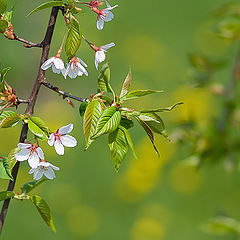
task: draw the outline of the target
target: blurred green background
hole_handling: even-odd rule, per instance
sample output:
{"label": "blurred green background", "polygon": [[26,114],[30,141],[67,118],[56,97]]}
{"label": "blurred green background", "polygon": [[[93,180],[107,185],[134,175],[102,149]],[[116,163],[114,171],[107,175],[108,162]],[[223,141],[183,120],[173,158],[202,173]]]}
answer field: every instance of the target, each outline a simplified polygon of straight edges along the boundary
{"label": "blurred green background", "polygon": [[[53,149],[46,144],[42,145],[47,160],[61,168],[55,180],[46,182],[34,191],[45,199],[49,204],[54,216],[57,233],[52,232],[41,219],[33,204],[27,201],[11,201],[3,232],[2,239],[39,239],[128,240],[212,240],[219,239],[226,240],[237,239],[236,235],[220,236],[209,235],[202,230],[202,225],[209,219],[220,213],[240,220],[240,211],[239,170],[228,172],[222,162],[212,165],[204,165],[198,170],[183,161],[189,154],[184,145],[180,147],[160,137],[156,140],[161,155],[160,159],[156,156],[149,141],[140,127],[130,130],[139,159],[135,160],[129,152],[118,173],[114,172],[114,167],[111,161],[106,137],[94,143],[87,152],[84,152],[84,140],[82,130],[82,120],[78,112],[79,103],[75,102],[75,110],[54,93],[42,86],[35,110],[35,116],[41,117],[53,131],[71,122],[75,125],[72,134],[78,141],[78,148],[67,149],[65,156],[57,156]],[[193,116],[203,127],[212,116],[219,114],[218,105],[208,91],[187,87],[187,80],[189,65],[187,58],[188,53],[197,51],[218,58],[228,58],[231,62],[235,49],[229,47],[229,43],[219,39],[206,31],[206,27],[211,11],[227,1],[219,0],[205,0],[197,1],[185,0],[121,1],[111,0],[111,4],[119,4],[118,8],[114,9],[115,19],[111,22],[106,24],[103,31],[96,30],[96,15],[87,9],[78,16],[84,34],[88,40],[99,46],[112,42],[117,46],[109,50],[107,59],[110,63],[112,76],[111,81],[114,88],[119,90],[130,66],[133,74],[132,89],[164,89],[164,93],[131,102],[135,108],[158,107],[167,107],[178,101],[186,103],[173,112],[161,114],[169,132],[175,129],[177,122]],[[12,69],[7,76],[7,80],[21,98],[28,98],[39,66],[40,49],[25,49],[20,42],[6,40],[0,35],[0,62],[2,67],[11,66]],[[13,22],[16,34],[33,42],[40,42],[45,32],[50,10],[45,10],[26,18],[26,14],[43,1],[36,1],[9,1],[10,6],[14,6]],[[47,80],[62,89],[80,97],[89,97],[91,93],[96,93],[98,73],[94,66],[94,55],[91,49],[83,42],[78,54],[88,65],[89,76],[65,80],[62,76],[54,75],[50,70],[46,72]],[[10,129],[2,129],[0,135],[0,151],[4,156],[17,145],[20,132],[20,125]],[[65,31],[64,19],[59,15],[49,56],[55,55]],[[16,191],[27,181],[32,181],[32,176],[28,175],[29,167],[25,161],[21,166],[16,186]],[[216,78],[224,83],[230,74],[230,64],[218,73]],[[0,180],[1,192],[6,189],[7,181]],[[19,106],[18,112],[23,113],[26,106]]]}

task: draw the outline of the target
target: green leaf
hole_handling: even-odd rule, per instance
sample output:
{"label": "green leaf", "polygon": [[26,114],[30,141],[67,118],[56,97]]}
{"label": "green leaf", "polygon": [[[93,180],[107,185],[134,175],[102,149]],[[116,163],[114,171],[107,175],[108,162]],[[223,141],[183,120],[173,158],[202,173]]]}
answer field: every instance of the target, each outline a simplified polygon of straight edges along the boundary
{"label": "green leaf", "polygon": [[127,153],[128,149],[128,144],[125,135],[124,130],[123,132],[122,128],[119,128],[113,132],[109,134],[108,141],[108,147],[109,145],[112,160],[115,166],[116,171],[118,171],[121,164]]}
{"label": "green leaf", "polygon": [[33,14],[34,13],[47,8],[55,7],[59,6],[63,6],[63,1],[49,1],[51,2],[47,2],[40,5],[30,12],[26,17],[27,17]]}
{"label": "green leaf", "polygon": [[112,93],[114,95],[113,89],[112,88],[109,82],[110,80],[110,68],[108,63],[107,63],[105,64],[104,64],[102,68],[98,77],[98,79],[99,91],[102,92],[100,91],[108,92]]}
{"label": "green leaf", "polygon": [[11,198],[15,195],[13,192],[9,191],[2,191],[4,192],[0,192],[0,201],[1,201]]}
{"label": "green leaf", "polygon": [[49,130],[44,121],[38,117],[30,117],[28,120],[28,127],[31,132],[35,135],[43,140],[47,140],[49,135]]}
{"label": "green leaf", "polygon": [[5,79],[6,75],[9,70],[11,70],[11,67],[6,67],[8,68],[4,68],[1,72],[1,81],[0,82],[3,82]]}
{"label": "green leaf", "polygon": [[5,12],[7,8],[7,4],[6,0],[0,0],[0,14],[1,14]]}
{"label": "green leaf", "polygon": [[90,137],[91,139],[95,139],[100,136],[104,134],[112,132],[117,129],[120,123],[121,119],[121,115],[119,111],[118,111],[116,107],[112,106],[104,110],[97,123],[96,129],[95,133],[91,136]]}
{"label": "green leaf", "polygon": [[82,35],[81,29],[79,24],[77,20],[73,17],[71,17],[70,24],[70,29],[69,29],[66,41],[65,47],[65,51],[68,58],[68,61],[73,57],[76,55],[77,50],[78,50],[81,43]]}
{"label": "green leaf", "polygon": [[136,117],[136,118],[140,124],[144,129],[148,136],[154,148],[154,149],[158,155],[159,156],[160,156],[159,152],[155,144],[155,141],[153,133],[151,129],[145,122],[140,119],[141,118]]}
{"label": "green leaf", "polygon": [[208,223],[204,226],[204,230],[210,233],[212,233],[218,235],[225,235],[231,233],[235,233],[240,234],[240,222],[232,218],[227,217],[223,216],[218,216],[208,221]]}
{"label": "green leaf", "polygon": [[127,129],[128,129],[134,126],[134,124],[132,120],[125,117],[126,116],[121,116],[121,118],[120,125]]}
{"label": "green leaf", "polygon": [[35,188],[39,185],[46,181],[48,179],[44,178],[38,181],[34,181],[30,182],[24,184],[22,188],[22,192],[26,194],[33,190]]}
{"label": "green leaf", "polygon": [[0,178],[3,179],[8,179],[13,181],[13,178],[11,174],[11,169],[9,163],[9,161],[7,157],[1,157],[0,160]]}
{"label": "green leaf", "polygon": [[139,111],[142,113],[149,113],[164,112],[169,112],[176,108],[178,106],[183,104],[183,102],[179,102],[181,103],[177,103],[170,107],[166,108],[152,109],[146,110],[148,109],[144,110]]}
{"label": "green leaf", "polygon": [[8,22],[6,20],[0,19],[0,33],[4,33],[8,26]]}
{"label": "green leaf", "polygon": [[15,148],[13,149],[9,152],[8,157],[11,170],[12,169],[16,163],[16,160],[15,155],[21,150],[19,148]]}
{"label": "green leaf", "polygon": [[0,118],[0,128],[7,128],[11,127],[15,125],[19,122],[21,118],[18,115],[18,114],[12,111],[5,111],[1,113]]}
{"label": "green leaf", "polygon": [[143,121],[150,127],[153,132],[164,136],[167,140],[168,138],[168,137],[166,133],[165,126],[163,120],[155,113],[149,112],[151,113],[143,113],[138,116],[142,121]]}
{"label": "green leaf", "polygon": [[3,15],[3,19],[7,21],[7,22],[11,22],[12,18],[13,11],[7,11],[9,12],[5,12]]}
{"label": "green leaf", "polygon": [[120,99],[122,99],[126,94],[127,96],[127,94],[129,90],[132,77],[131,74],[131,70],[130,70],[123,84],[120,95]]}
{"label": "green leaf", "polygon": [[88,102],[82,102],[80,105],[79,110],[80,116],[83,117],[85,113],[86,109],[88,105]]}
{"label": "green leaf", "polygon": [[36,207],[40,214],[42,218],[51,229],[55,232],[56,232],[56,229],[53,222],[53,217],[50,209],[46,202],[40,196],[36,195],[29,196],[30,198],[30,199]]}
{"label": "green leaf", "polygon": [[86,145],[85,150],[87,150],[90,145],[90,144],[94,141],[90,139],[90,136],[92,136],[96,129],[97,123],[102,113],[105,108],[104,104],[98,98],[94,98],[88,105],[85,112],[84,117],[83,124],[83,128],[85,137]]}
{"label": "green leaf", "polygon": [[125,128],[121,126],[118,127],[124,132],[126,140],[127,140],[128,145],[132,151],[134,158],[137,159],[137,157],[134,147],[131,137],[129,133],[126,128]]}
{"label": "green leaf", "polygon": [[133,99],[148,95],[155,93],[160,93],[164,91],[154,90],[134,90],[129,92],[128,93],[128,94],[124,96],[121,100],[126,100]]}

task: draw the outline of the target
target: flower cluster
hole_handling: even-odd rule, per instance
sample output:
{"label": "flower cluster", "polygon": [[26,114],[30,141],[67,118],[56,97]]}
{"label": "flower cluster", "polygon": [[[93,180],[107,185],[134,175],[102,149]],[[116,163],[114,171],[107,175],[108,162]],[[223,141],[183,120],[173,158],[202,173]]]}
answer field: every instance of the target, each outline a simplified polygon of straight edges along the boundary
{"label": "flower cluster", "polygon": [[[44,174],[48,179],[53,179],[56,177],[54,171],[55,170],[59,171],[59,168],[53,165],[45,160],[43,151],[40,146],[38,146],[35,142],[34,144],[28,143],[20,143],[19,142],[18,147],[20,151],[14,155],[17,161],[23,161],[27,160],[29,165],[31,168],[29,172],[29,174],[33,174],[33,179],[38,180],[43,177]],[[64,153],[64,146],[67,147],[74,147],[78,144],[75,138],[66,133],[70,133],[73,129],[73,124],[69,124],[69,125],[59,128],[55,133],[51,133],[48,140],[48,144],[51,146],[55,145],[54,146],[56,151],[59,155],[63,155]]]}
{"label": "flower cluster", "polygon": [[11,87],[4,81],[2,84],[2,88],[0,85],[0,110],[2,110],[9,107],[13,106],[17,107],[18,103],[17,97],[15,93],[15,92],[12,87]]}

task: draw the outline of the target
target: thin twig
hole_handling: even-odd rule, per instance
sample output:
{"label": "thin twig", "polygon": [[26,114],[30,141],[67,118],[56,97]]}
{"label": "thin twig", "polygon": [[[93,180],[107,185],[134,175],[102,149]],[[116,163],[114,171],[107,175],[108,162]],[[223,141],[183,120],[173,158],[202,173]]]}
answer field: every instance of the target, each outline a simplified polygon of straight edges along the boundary
{"label": "thin twig", "polygon": [[25,103],[29,103],[29,100],[25,99],[23,99],[17,98],[17,104]]}
{"label": "thin twig", "polygon": [[85,98],[82,98],[75,96],[72,95],[59,89],[60,88],[56,87],[45,81],[43,81],[42,84],[46,87],[63,96],[63,98],[70,98],[80,102],[84,102],[88,99]]}
{"label": "thin twig", "polygon": [[44,47],[43,46],[43,44],[41,43],[33,43],[29,41],[25,40],[24,39],[19,37],[20,36],[14,35],[15,36],[14,40],[15,40],[25,43],[24,47],[29,48],[35,47],[40,48]]}
{"label": "thin twig", "polygon": [[[44,72],[41,68],[41,65],[47,60],[54,29],[59,9],[58,7],[53,7],[51,13],[50,18],[45,36],[44,40],[42,42],[42,53],[38,74],[31,94],[29,100],[28,106],[24,114],[28,114],[30,116],[33,114],[34,108],[40,87],[41,87],[41,83],[44,79]],[[9,205],[11,198],[4,200],[0,216],[0,234],[1,234],[3,226],[5,220]],[[21,162],[17,162],[13,168],[12,170],[12,174],[14,181],[9,180],[9,183],[7,191],[13,191],[15,185],[19,167],[20,163]],[[19,142],[23,143],[27,137],[28,130],[28,126],[27,123],[23,123],[23,127],[22,128]]]}

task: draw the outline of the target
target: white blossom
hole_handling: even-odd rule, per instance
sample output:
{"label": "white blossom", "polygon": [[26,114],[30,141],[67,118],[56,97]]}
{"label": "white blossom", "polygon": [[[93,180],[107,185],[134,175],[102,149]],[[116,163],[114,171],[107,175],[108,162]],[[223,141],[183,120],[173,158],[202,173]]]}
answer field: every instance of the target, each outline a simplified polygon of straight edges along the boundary
{"label": "white blossom", "polygon": [[97,23],[97,28],[98,30],[102,30],[104,26],[104,22],[108,22],[112,20],[114,17],[113,13],[110,11],[112,10],[118,6],[119,5],[116,5],[112,7],[111,7],[109,3],[105,0],[105,2],[107,6],[107,8],[103,9],[98,12]]}
{"label": "white blossom", "polygon": [[58,155],[64,155],[64,146],[67,147],[75,147],[77,144],[77,142],[75,138],[67,134],[68,133],[70,133],[73,129],[73,124],[69,124],[58,129],[55,133],[51,133],[51,134],[48,140],[48,144],[51,146],[53,146],[53,144]]}
{"label": "white blossom", "polygon": [[108,49],[115,46],[115,43],[111,43],[100,47],[95,53],[95,64],[97,71],[98,69],[98,64],[104,61],[106,57],[106,55],[105,54]]}
{"label": "white blossom", "polygon": [[40,160],[40,159],[44,159],[44,154],[41,148],[35,144],[21,143],[20,144],[19,142],[18,147],[20,150],[16,155],[15,153],[15,157],[17,161],[23,161],[28,160],[28,162],[31,168],[33,168],[37,166],[39,164]]}
{"label": "white blossom", "polygon": [[50,58],[42,64],[41,68],[44,70],[46,70],[51,67],[53,72],[58,74],[65,71],[64,63],[62,59],[59,57],[55,56]]}
{"label": "white blossom", "polygon": [[45,161],[42,161],[38,163],[38,165],[31,169],[30,168],[29,174],[33,174],[33,179],[38,180],[43,177],[44,174],[48,179],[54,179],[56,177],[54,171],[55,170],[60,170],[59,168],[55,166],[50,163]]}
{"label": "white blossom", "polygon": [[62,73],[66,80],[67,75],[68,76],[73,79],[74,78],[76,78],[78,76],[82,76],[84,73],[87,77],[88,75],[88,73],[85,68],[86,67],[88,66],[79,58],[75,57],[73,57],[69,62],[67,65],[67,67]]}

